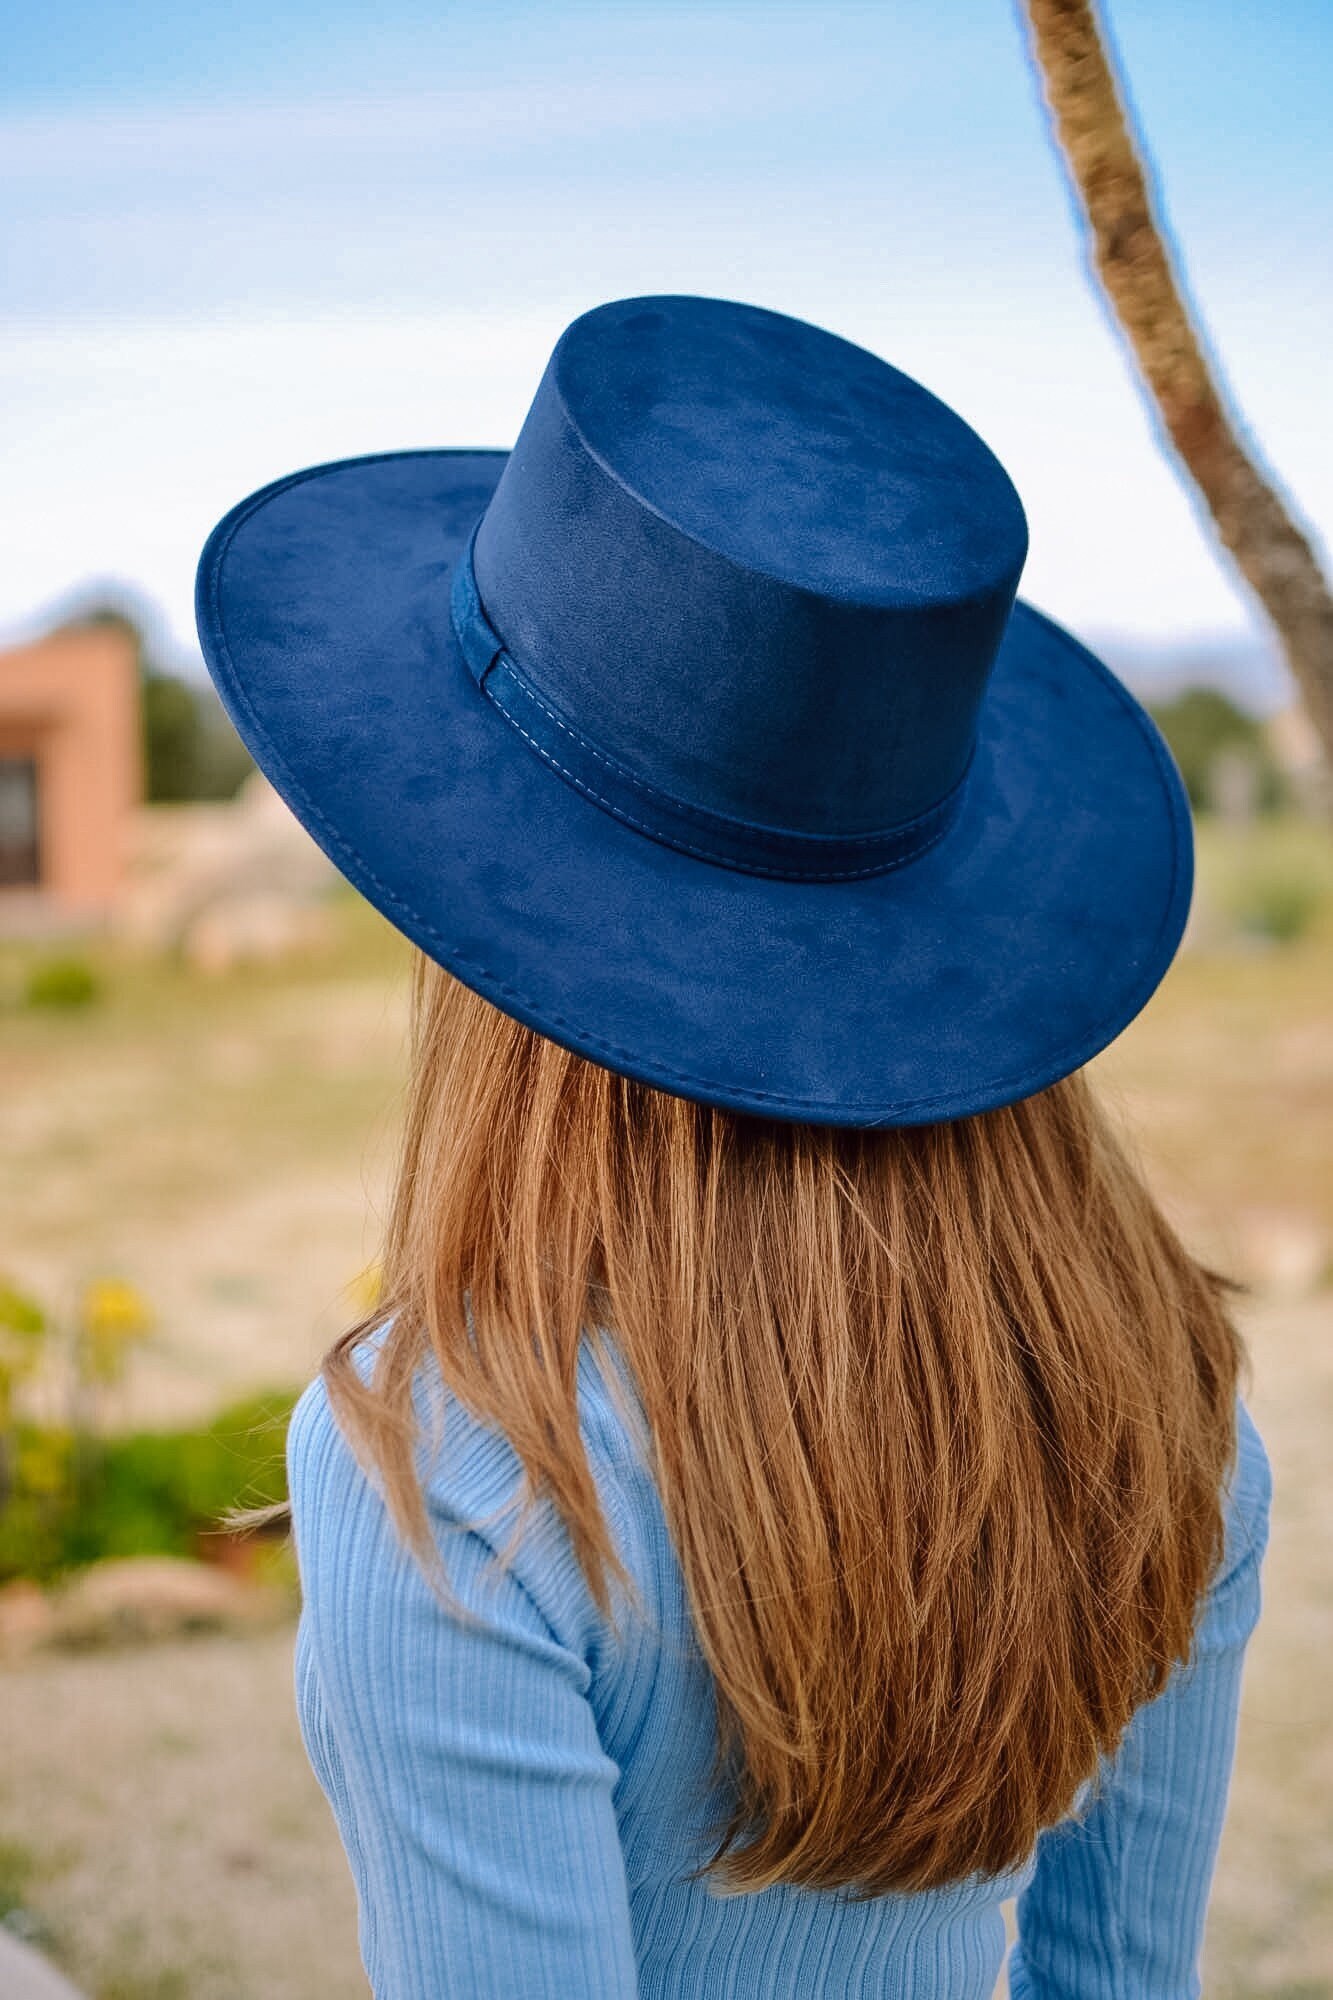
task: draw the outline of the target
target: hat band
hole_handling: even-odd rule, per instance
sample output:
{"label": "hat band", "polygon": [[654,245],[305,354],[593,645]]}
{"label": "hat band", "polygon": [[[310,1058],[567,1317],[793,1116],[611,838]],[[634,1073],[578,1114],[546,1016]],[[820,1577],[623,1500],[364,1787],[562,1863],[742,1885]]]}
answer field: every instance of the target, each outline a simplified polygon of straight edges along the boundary
{"label": "hat band", "polygon": [[734,870],[785,879],[824,881],[852,880],[888,872],[923,855],[943,837],[959,815],[970,764],[948,794],[923,813],[890,828],[853,835],[806,833],[746,822],[678,798],[642,778],[576,728],[513,660],[482,607],[473,565],[474,532],[451,580],[451,617],[466,663],[476,685],[534,752],[578,792],[625,824],[669,847]]}

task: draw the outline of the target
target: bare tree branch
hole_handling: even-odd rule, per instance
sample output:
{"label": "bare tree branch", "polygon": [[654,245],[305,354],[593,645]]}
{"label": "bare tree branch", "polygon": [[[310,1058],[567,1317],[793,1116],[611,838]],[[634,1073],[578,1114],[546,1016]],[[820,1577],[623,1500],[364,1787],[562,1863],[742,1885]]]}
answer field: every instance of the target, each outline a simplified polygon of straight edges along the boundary
{"label": "bare tree branch", "polygon": [[1090,260],[1132,351],[1139,373],[1183,468],[1204,500],[1220,540],[1274,625],[1315,728],[1333,762],[1333,598],[1312,546],[1283,497],[1248,452],[1218,387],[1185,303],[1155,214],[1148,182],[1092,0],[1024,0],[1031,47],[1043,78],[1046,100],[1090,234]]}

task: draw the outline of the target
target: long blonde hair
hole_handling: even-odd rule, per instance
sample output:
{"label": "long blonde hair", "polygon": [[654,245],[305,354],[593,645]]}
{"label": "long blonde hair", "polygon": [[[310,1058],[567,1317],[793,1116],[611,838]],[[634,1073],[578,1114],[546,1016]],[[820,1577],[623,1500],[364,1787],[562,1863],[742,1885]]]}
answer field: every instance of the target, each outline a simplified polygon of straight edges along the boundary
{"label": "long blonde hair", "polygon": [[413,1378],[432,1352],[448,1391],[510,1439],[526,1471],[525,1495],[555,1502],[597,1603],[608,1610],[611,1578],[626,1581],[580,1436],[575,1367],[586,1329],[610,1328],[646,1414],[654,1471],[718,1701],[717,1769],[734,1773],[734,1808],[706,1867],[722,1891],[756,1890],[783,1881],[863,1895],[936,1886],[1018,1864],[1114,1748],[1131,1714],[1188,1654],[1198,1603],[1221,1552],[1221,1487],[1232,1452],[1240,1349],[1215,1279],[1184,1252],[1078,1075],[1004,1110],[916,1129],[854,1130],[772,1122],[701,1106],[615,1075],[534,1034],[421,958],[416,972],[413,1084],[376,1320],[393,1319],[368,1378],[352,1359],[369,1323],[350,1329],[325,1362],[338,1421],[379,1480],[403,1538],[424,1555],[429,1535],[414,1453]]}

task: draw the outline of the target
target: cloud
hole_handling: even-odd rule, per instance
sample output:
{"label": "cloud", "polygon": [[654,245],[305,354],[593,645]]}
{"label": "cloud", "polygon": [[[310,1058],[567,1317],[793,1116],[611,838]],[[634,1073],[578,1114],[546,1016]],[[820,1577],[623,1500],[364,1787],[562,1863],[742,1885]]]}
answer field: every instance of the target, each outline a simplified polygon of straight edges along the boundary
{"label": "cloud", "polygon": [[744,77],[638,78],[609,90],[604,79],[558,75],[526,83],[370,92],[336,98],[214,105],[80,108],[12,114],[0,121],[0,170],[13,189],[81,185],[178,169],[186,172],[215,171],[219,162],[244,160],[256,176],[296,166],[309,173],[322,158],[335,158],[350,170],[391,167],[406,155],[480,164],[501,156],[509,161],[566,144],[582,147],[665,128],[688,138],[691,128],[771,110],[790,89],[790,77],[761,70]]}
{"label": "cloud", "polygon": [[[559,328],[598,299],[669,289],[747,298],[814,319],[874,348],[953,402],[993,444],[1015,477],[1033,525],[1025,592],[1081,630],[1242,632],[1254,618],[1159,448],[1115,338],[1089,292],[1058,166],[1049,153],[1014,23],[1001,12],[963,28],[926,9],[840,7],[752,8],[460,12],[412,64],[415,37],[354,88],[365,22],[352,22],[338,87],[297,85],[299,47],[261,101],[233,63],[234,102],[186,102],[181,87],[154,103],[15,112],[0,122],[0,249],[9,295],[0,344],[0,505],[7,525],[0,623],[27,626],[84,577],[118,575],[159,597],[182,644],[189,643],[194,559],[211,524],[243,493],[299,465],[382,448],[511,442]],[[1330,280],[1311,255],[1287,254],[1308,227],[1308,191],[1275,208],[1253,171],[1220,173],[1217,131],[1174,181],[1194,283],[1246,417],[1312,516],[1333,519],[1333,449],[1312,386],[1321,380]],[[1175,143],[1178,69],[1173,55],[1149,127]],[[213,72],[195,62],[196,97]]]}
{"label": "cloud", "polygon": [[[79,580],[118,577],[146,587],[160,601],[179,645],[192,646],[192,572],[214,521],[247,492],[301,465],[378,450],[511,444],[566,311],[497,314],[481,306],[468,313],[374,318],[296,316],[183,325],[151,322],[10,337],[0,358],[10,404],[4,412],[9,539],[0,620],[11,636],[31,627]],[[991,342],[988,366],[967,334],[949,341],[917,332],[891,346],[889,321],[850,301],[823,316],[931,380],[996,446],[1024,496],[1033,532],[1023,593],[1080,630],[1155,633],[1245,629],[1246,612],[1112,367],[1057,385],[1043,377],[1043,355]]]}

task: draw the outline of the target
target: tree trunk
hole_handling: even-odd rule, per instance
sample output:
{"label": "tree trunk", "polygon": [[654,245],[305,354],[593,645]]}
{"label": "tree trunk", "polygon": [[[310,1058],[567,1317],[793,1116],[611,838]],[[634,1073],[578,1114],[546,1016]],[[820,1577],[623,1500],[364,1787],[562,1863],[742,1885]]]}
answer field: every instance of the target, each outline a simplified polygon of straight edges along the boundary
{"label": "tree trunk", "polygon": [[1178,458],[1207,505],[1219,538],[1272,621],[1327,757],[1333,763],[1333,598],[1310,543],[1279,492],[1250,457],[1226,408],[1181,293],[1156,219],[1149,187],[1091,0],[1024,0],[1033,52],[1044,80],[1046,99],[1090,233],[1090,258]]}

